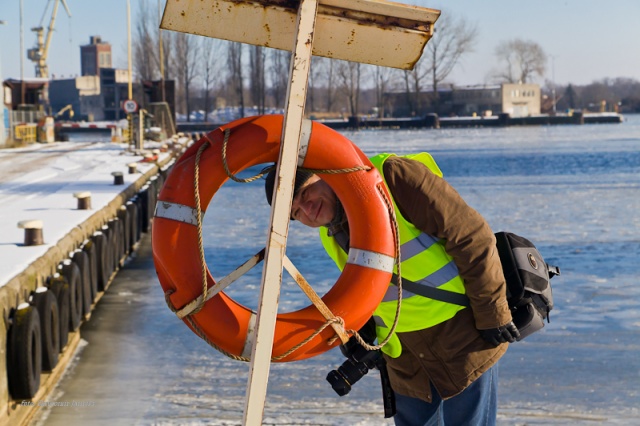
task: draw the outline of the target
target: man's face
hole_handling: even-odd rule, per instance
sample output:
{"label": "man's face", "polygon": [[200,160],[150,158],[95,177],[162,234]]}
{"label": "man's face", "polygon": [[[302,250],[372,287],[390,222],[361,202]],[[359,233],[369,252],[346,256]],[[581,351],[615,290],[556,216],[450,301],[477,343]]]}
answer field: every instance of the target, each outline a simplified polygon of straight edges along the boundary
{"label": "man's face", "polygon": [[320,226],[327,225],[334,217],[336,210],[337,198],[330,186],[316,175],[312,175],[302,186],[297,193],[292,202],[292,217],[307,226],[316,228]]}

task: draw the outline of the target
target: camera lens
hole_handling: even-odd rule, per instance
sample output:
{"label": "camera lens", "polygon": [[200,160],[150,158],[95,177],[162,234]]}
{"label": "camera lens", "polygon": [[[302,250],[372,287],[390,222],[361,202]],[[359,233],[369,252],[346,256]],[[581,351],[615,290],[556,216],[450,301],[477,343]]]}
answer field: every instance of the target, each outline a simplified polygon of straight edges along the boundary
{"label": "camera lens", "polygon": [[337,393],[341,396],[346,395],[351,390],[351,386],[363,377],[369,371],[369,367],[363,362],[355,362],[349,359],[342,364],[337,370],[333,370],[328,374],[327,379]]}
{"label": "camera lens", "polygon": [[334,390],[339,396],[343,396],[349,393],[351,389],[351,386],[337,370],[331,370],[328,374],[326,379],[331,385]]}

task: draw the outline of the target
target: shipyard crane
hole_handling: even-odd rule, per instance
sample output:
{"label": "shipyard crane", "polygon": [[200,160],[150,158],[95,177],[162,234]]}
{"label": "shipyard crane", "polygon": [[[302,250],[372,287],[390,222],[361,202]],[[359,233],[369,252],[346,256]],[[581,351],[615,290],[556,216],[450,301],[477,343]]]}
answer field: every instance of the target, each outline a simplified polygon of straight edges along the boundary
{"label": "shipyard crane", "polygon": [[27,50],[28,58],[35,63],[35,77],[48,78],[49,74],[47,62],[48,54],[49,49],[54,28],[55,21],[59,4],[61,3],[65,9],[68,16],[71,17],[71,14],[65,0],[53,0],[54,4],[45,40],[43,24],[44,19],[51,0],[49,0],[46,7],[38,27],[31,28],[37,35],[36,47]]}

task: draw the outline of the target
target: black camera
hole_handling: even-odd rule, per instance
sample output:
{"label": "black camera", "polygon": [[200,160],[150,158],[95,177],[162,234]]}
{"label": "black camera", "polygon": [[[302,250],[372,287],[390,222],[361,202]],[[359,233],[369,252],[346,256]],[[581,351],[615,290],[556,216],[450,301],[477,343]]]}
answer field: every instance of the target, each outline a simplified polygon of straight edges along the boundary
{"label": "black camera", "polygon": [[[377,369],[380,373],[385,418],[390,418],[396,413],[395,404],[395,395],[392,389],[390,380],[386,365],[386,362],[380,350],[369,351],[358,342],[353,335],[348,341],[340,346],[340,350],[347,359],[337,370],[333,370],[328,373],[326,379],[331,385],[334,390],[339,396],[343,396],[349,393],[353,385],[372,369]],[[360,335],[364,341],[371,345],[376,340],[375,323],[372,317],[359,331]]]}
{"label": "black camera", "polygon": [[380,350],[370,351],[366,349],[353,339],[352,339],[340,348],[347,359],[338,369],[329,372],[326,379],[338,395],[343,396],[349,393],[353,385],[372,369],[377,368],[382,364],[384,366],[384,360]]}

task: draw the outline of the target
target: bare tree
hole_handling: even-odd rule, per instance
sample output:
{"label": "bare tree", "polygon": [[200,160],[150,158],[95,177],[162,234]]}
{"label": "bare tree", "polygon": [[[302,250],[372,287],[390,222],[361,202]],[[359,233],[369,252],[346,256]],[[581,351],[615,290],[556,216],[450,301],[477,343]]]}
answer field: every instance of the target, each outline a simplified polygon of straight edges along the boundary
{"label": "bare tree", "polygon": [[270,91],[273,101],[275,107],[280,108],[284,107],[288,80],[290,57],[291,59],[291,52],[282,50],[271,49],[269,70],[271,89]]}
{"label": "bare tree", "polygon": [[385,99],[384,95],[389,89],[398,74],[397,70],[391,68],[379,66],[375,66],[372,73],[374,77],[375,100],[378,116],[379,117],[384,117],[385,113]]}
{"label": "bare tree", "polygon": [[209,37],[204,37],[201,41],[201,49],[202,53],[201,58],[202,76],[202,80],[204,92],[204,108],[205,114],[204,121],[207,122],[209,113],[211,109],[212,88],[219,86],[221,81],[220,76],[220,57],[221,45],[220,41]]}
{"label": "bare tree", "polygon": [[333,110],[336,99],[336,94],[337,90],[335,80],[336,80],[335,73],[335,62],[331,59],[327,59],[325,63],[327,71],[326,85],[327,91],[327,103],[326,101],[327,112],[331,112]]}
{"label": "bare tree", "polygon": [[337,61],[329,58],[319,57],[316,60],[315,66],[318,70],[318,80],[324,82],[325,94],[325,107],[327,112],[331,112],[334,108],[336,101],[337,88],[336,65]]}
{"label": "bare tree", "polygon": [[420,95],[427,81],[431,84],[432,98],[437,111],[439,104],[438,87],[450,74],[458,63],[463,55],[472,51],[478,34],[477,25],[468,22],[463,18],[453,19],[449,13],[443,13],[435,25],[434,34],[432,38],[427,44],[425,51],[413,70],[405,72],[406,89],[415,91],[413,101],[416,114],[421,112],[422,107]]}
{"label": "bare tree", "polygon": [[424,74],[419,73],[417,68],[415,66],[413,70],[403,70],[403,84],[405,92],[405,96],[409,114],[414,115],[420,110],[420,97],[421,83],[424,77]]}
{"label": "bare tree", "polygon": [[249,85],[251,100],[257,107],[260,114],[263,114],[265,110],[266,92],[265,65],[265,49],[261,46],[250,46],[249,67],[250,76]]}
{"label": "bare tree", "polygon": [[517,38],[500,43],[496,48],[495,53],[497,57],[502,63],[502,69],[496,72],[495,76],[499,81],[509,83],[526,83],[531,81],[535,75],[540,77],[544,76],[547,62],[547,56],[540,45],[532,41],[526,41]]}
{"label": "bare tree", "polygon": [[190,121],[191,106],[190,101],[190,94],[191,86],[198,73],[198,61],[199,45],[195,36],[190,34],[180,33],[175,34],[175,49],[173,58],[176,72],[176,77],[179,82],[184,101],[184,105],[187,121]]}
{"label": "bare tree", "polygon": [[317,103],[317,97],[316,92],[319,88],[320,83],[322,78],[321,73],[321,58],[317,56],[313,56],[311,60],[311,66],[309,72],[309,85],[307,97],[307,102],[306,107],[307,111],[312,113],[316,111]]}
{"label": "bare tree", "polygon": [[155,14],[149,9],[147,2],[138,2],[138,13],[139,19],[137,20],[134,39],[132,43],[132,51],[134,59],[133,63],[133,67],[138,77],[143,80],[150,80],[159,75],[157,48],[157,44],[155,42],[157,39],[152,29],[156,22]]}
{"label": "bare tree", "polygon": [[347,98],[351,116],[356,116],[359,111],[359,101],[362,63],[347,61],[337,61],[337,74],[339,87]]}
{"label": "bare tree", "polygon": [[172,59],[174,54],[175,38],[177,33],[168,31],[162,31],[161,34],[162,40],[164,71],[164,76],[165,80],[169,80],[174,79],[176,75],[176,71]]}
{"label": "bare tree", "polygon": [[244,89],[244,83],[242,61],[242,43],[236,42],[230,42],[228,45],[228,50],[229,84],[236,99],[237,105],[240,105],[240,116],[244,117],[245,113],[244,108],[245,110],[244,95],[243,93]]}

